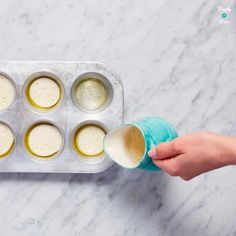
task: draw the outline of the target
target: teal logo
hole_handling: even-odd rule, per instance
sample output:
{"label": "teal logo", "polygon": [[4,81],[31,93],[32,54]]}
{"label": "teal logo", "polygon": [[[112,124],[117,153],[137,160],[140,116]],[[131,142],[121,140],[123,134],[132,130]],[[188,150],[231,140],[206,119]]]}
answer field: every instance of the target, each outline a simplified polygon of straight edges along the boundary
{"label": "teal logo", "polygon": [[218,6],[217,8],[219,16],[219,24],[229,24],[230,22],[229,17],[230,11],[231,13],[231,8],[229,7]]}
{"label": "teal logo", "polygon": [[228,14],[224,12],[221,14],[221,16],[223,19],[227,19],[228,18]]}

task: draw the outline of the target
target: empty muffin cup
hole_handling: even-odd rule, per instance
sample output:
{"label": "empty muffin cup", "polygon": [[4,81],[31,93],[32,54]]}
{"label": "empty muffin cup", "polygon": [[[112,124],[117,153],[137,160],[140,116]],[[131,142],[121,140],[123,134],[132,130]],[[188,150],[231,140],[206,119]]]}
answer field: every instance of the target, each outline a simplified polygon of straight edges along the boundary
{"label": "empty muffin cup", "polygon": [[7,156],[13,151],[15,144],[15,138],[14,134],[12,130],[7,124],[0,122],[0,154],[0,158],[3,158]]}
{"label": "empty muffin cup", "polygon": [[55,124],[44,122],[39,122],[30,127],[26,132],[24,138],[24,144],[26,149],[30,155],[39,158],[51,159],[59,155],[59,154],[62,150],[63,149],[64,141],[62,133],[59,128],[54,125]]}
{"label": "empty muffin cup", "polygon": [[72,137],[73,143],[72,141],[73,148],[79,156],[88,159],[101,157],[103,153],[103,141],[106,134],[106,131],[104,127],[97,123],[84,123],[76,128],[73,133]]}
{"label": "empty muffin cup", "polygon": [[24,97],[25,99],[32,108],[43,111],[48,111],[53,109],[59,106],[59,105],[62,101],[64,96],[64,88],[59,78],[53,74],[48,72],[40,72],[33,74],[26,82],[24,88]]}
{"label": "empty muffin cup", "polygon": [[78,78],[74,83],[72,87],[72,99],[74,103],[80,110],[91,113],[92,112],[97,112],[101,111],[107,107],[110,103],[112,99],[113,93],[112,86],[108,80],[102,75],[97,73],[95,73],[89,72],[91,73],[86,73],[78,77]]}
{"label": "empty muffin cup", "polygon": [[8,109],[12,104],[15,99],[16,95],[16,88],[14,82],[6,75],[2,73],[0,73],[0,112]]}

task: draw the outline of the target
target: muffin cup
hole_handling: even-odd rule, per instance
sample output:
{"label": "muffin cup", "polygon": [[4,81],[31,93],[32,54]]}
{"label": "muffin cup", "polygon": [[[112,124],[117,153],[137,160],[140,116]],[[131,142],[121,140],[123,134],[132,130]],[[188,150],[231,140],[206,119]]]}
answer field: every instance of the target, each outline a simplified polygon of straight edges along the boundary
{"label": "muffin cup", "polygon": [[[75,106],[81,110],[82,111],[88,113],[98,113],[102,111],[108,107],[112,101],[113,97],[113,88],[111,83],[102,75],[98,73],[93,72],[89,72],[81,75],[75,80],[72,86],[71,93],[72,100]],[[90,109],[85,107],[78,102],[76,96],[76,91],[79,85],[86,81],[91,81],[96,81],[102,84],[104,87],[107,93],[107,95],[104,103],[100,106],[94,109]]]}
{"label": "muffin cup", "polygon": [[0,113],[3,113],[9,110],[13,105],[14,104],[17,97],[17,88],[16,84],[12,78],[8,75],[5,73],[0,71],[0,76],[2,76],[9,80],[14,88],[14,93],[15,91],[14,98],[11,104],[9,104],[9,106],[2,110],[0,110]]}
{"label": "muffin cup", "polygon": [[71,140],[72,149],[76,155],[81,161],[91,164],[95,163],[100,162],[105,158],[105,155],[104,150],[100,153],[96,155],[87,155],[80,151],[79,148],[76,143],[76,137],[81,130],[86,127],[91,125],[94,126],[95,126],[103,130],[106,135],[108,133],[108,129],[107,128],[103,123],[93,120],[87,120],[83,122],[76,126],[72,133]]}
{"label": "muffin cup", "polygon": [[[62,131],[54,122],[46,120],[41,120],[43,121],[38,121],[32,124],[25,130],[23,138],[23,144],[26,151],[31,159],[38,162],[47,162],[52,160],[56,158],[62,153],[65,143],[64,136]],[[41,125],[50,125],[56,128],[57,128],[61,135],[62,139],[62,144],[59,150],[55,153],[51,155],[47,156],[41,156],[34,153],[29,146],[28,142],[28,138],[30,133],[32,130]]]}
{"label": "muffin cup", "polygon": [[[36,72],[27,79],[23,87],[23,98],[26,105],[31,109],[37,112],[44,113],[53,111],[61,106],[65,95],[65,89],[61,80],[56,75],[49,72]],[[33,82],[41,78],[47,78],[53,80],[58,86],[60,91],[60,95],[59,99],[56,104],[55,104],[50,107],[42,107],[35,103],[31,98],[29,94],[29,89]]]}
{"label": "muffin cup", "polygon": [[3,160],[7,158],[14,152],[16,143],[16,135],[14,131],[13,130],[10,125],[2,121],[0,121],[0,124],[2,124],[9,128],[11,131],[13,135],[13,137],[14,139],[12,144],[10,148],[7,152],[2,155],[0,155],[0,160]]}

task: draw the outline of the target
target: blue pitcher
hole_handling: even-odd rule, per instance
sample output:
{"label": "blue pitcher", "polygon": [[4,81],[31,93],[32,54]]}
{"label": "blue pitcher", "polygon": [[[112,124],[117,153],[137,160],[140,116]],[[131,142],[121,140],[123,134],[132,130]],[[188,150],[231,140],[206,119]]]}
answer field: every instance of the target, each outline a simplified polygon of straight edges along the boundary
{"label": "blue pitcher", "polygon": [[107,134],[104,140],[104,150],[106,154],[118,164],[126,168],[133,169],[138,168],[150,171],[157,171],[161,169],[155,165],[152,160],[147,154],[149,150],[150,150],[162,142],[166,142],[170,141],[174,139],[178,136],[176,131],[174,127],[168,122],[161,118],[153,117],[149,117],[144,119],[137,122],[126,124],[113,130]]}

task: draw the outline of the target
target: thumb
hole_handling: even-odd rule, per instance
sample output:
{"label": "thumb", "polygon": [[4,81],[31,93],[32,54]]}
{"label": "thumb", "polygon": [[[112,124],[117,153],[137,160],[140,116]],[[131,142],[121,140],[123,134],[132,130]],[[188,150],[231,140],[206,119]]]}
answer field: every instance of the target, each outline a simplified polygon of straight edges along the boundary
{"label": "thumb", "polygon": [[181,152],[176,143],[177,143],[176,140],[174,140],[170,142],[163,142],[159,144],[154,148],[149,151],[148,154],[151,158],[156,159],[164,159],[173,157],[178,155],[182,153]]}

